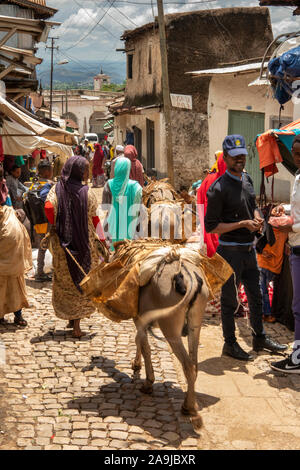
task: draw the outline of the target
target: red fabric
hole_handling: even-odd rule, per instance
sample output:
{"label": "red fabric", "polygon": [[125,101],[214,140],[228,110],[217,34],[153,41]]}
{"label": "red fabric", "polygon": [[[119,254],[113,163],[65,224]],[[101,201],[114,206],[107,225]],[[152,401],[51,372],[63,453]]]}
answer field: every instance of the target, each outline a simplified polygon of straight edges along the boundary
{"label": "red fabric", "polygon": [[127,145],[124,150],[124,156],[129,159],[130,159],[131,162],[131,166],[130,179],[137,181],[143,188],[144,184],[143,167],[140,161],[137,159],[138,155],[136,148],[132,145]]}
{"label": "red fabric", "polygon": [[93,178],[98,178],[96,177],[104,174],[103,163],[105,156],[102,148],[100,144],[96,143],[98,144],[95,144],[95,152],[93,160],[93,167],[92,171],[93,175]]}
{"label": "red fabric", "polygon": [[31,157],[32,155],[32,158],[36,159],[39,154],[40,156],[40,151],[36,149],[36,150],[33,151]]}
{"label": "red fabric", "polygon": [[97,235],[98,235],[100,240],[103,241],[105,241],[105,235],[102,226],[101,222],[98,216],[95,216],[91,219],[93,220],[93,224],[96,230]]}
{"label": "red fabric", "polygon": [[46,150],[41,150],[40,153],[40,158],[42,159],[46,159],[47,157]]}
{"label": "red fabric", "polygon": [[0,136],[0,162],[3,162],[4,161],[4,157],[3,146],[2,138]]}
{"label": "red fabric", "polygon": [[48,220],[51,225],[54,225],[55,219],[54,207],[50,201],[46,201],[44,208],[45,208],[45,213]]}
{"label": "red fabric", "polygon": [[208,201],[207,198],[207,192],[213,183],[220,177],[224,174],[227,168],[222,154],[218,159],[217,163],[218,167],[218,172],[209,174],[204,180],[197,192],[197,202],[200,221],[204,237],[204,242],[207,247],[207,256],[211,258],[215,254],[219,244],[219,238],[217,234],[207,233],[205,229],[204,222],[204,218],[206,214]]}

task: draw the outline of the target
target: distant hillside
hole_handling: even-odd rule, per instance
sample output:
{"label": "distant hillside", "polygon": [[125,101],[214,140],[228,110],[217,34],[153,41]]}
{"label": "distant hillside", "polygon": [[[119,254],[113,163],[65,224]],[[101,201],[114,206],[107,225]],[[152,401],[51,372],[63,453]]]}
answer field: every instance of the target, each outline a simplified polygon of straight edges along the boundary
{"label": "distant hillside", "polygon": [[[67,64],[61,65],[54,64],[54,72],[53,76],[56,86],[60,83],[69,84],[73,86],[80,85],[84,85],[88,86],[93,84],[93,77],[99,73],[100,73],[100,67],[99,62],[91,61],[88,60],[80,65],[79,63],[71,62]],[[112,83],[120,84],[123,83],[126,78],[126,66],[125,62],[103,62],[101,65],[103,72],[111,77]],[[41,82],[43,87],[46,88],[50,85],[50,63],[45,61],[37,69],[37,77]]]}

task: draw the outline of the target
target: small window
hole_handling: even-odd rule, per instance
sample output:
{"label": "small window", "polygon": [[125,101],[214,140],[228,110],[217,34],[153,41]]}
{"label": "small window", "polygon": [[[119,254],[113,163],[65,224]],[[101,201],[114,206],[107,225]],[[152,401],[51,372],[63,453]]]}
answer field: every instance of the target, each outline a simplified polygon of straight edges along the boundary
{"label": "small window", "polygon": [[152,74],[152,50],[150,46],[149,48],[148,63],[148,73],[151,74]]}
{"label": "small window", "polygon": [[133,77],[133,55],[131,54],[129,55],[128,56],[128,66],[127,75],[128,79],[132,79]]}

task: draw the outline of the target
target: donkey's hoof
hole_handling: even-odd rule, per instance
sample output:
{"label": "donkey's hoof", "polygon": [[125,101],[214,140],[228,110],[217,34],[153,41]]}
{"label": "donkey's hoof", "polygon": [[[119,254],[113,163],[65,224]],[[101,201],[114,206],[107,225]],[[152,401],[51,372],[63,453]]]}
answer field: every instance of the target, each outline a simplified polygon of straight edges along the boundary
{"label": "donkey's hoof", "polygon": [[198,412],[198,411],[194,409],[192,410],[187,408],[183,405],[181,409],[182,414],[190,417],[192,425],[193,425],[194,429],[200,429],[203,425],[202,417],[201,416]]}
{"label": "donkey's hoof", "polygon": [[198,412],[197,415],[191,417],[191,422],[195,430],[198,430],[202,428],[203,426],[203,421],[201,416]]}
{"label": "donkey's hoof", "polygon": [[147,394],[152,394],[153,390],[153,388],[152,384],[146,381],[142,386],[140,390],[142,393]]}
{"label": "donkey's hoof", "polygon": [[182,406],[181,411],[183,415],[188,416],[192,415],[191,414],[190,410],[188,409],[183,405]]}
{"label": "donkey's hoof", "polygon": [[140,371],[141,369],[141,364],[136,362],[135,360],[132,360],[131,365],[132,370],[135,371]]}

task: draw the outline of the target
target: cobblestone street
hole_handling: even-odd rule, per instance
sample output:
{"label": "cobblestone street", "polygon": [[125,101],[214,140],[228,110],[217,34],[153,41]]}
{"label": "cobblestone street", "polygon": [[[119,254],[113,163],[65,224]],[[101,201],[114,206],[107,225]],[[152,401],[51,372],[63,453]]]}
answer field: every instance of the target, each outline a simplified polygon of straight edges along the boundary
{"label": "cobblestone street", "polygon": [[[30,325],[24,330],[11,324],[0,327],[1,340],[6,347],[7,362],[0,380],[0,387],[3,392],[0,416],[0,448],[21,449],[191,449],[300,449],[299,400],[300,376],[286,377],[269,373],[270,355],[259,355],[252,364],[244,364],[229,358],[221,358],[222,340],[220,317],[207,313],[202,332],[199,350],[199,374],[196,387],[204,425],[199,434],[195,433],[188,419],[180,414],[185,384],[181,370],[165,343],[150,336],[156,379],[153,396],[146,396],[139,391],[144,373],[132,380],[131,360],[135,352],[135,330],[132,322],[113,323],[97,313],[82,322],[83,329],[88,335],[79,341],[71,338],[71,330],[66,330],[66,323],[57,319],[54,315],[51,303],[51,284],[44,287],[28,281],[31,306],[24,314]],[[238,319],[239,342],[247,349],[251,349],[251,334],[245,319]],[[278,324],[267,327],[268,332],[281,341],[292,343],[293,335],[284,327]],[[7,316],[10,324],[14,316]],[[160,337],[160,330],[153,330]]]}

